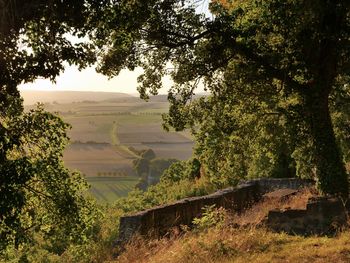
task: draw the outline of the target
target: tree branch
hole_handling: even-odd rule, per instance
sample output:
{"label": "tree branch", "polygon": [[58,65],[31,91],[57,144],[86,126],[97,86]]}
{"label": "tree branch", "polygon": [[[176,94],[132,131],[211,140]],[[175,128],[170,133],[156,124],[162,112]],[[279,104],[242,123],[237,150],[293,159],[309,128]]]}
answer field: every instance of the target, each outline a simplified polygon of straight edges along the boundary
{"label": "tree branch", "polygon": [[256,54],[256,52],[253,52],[248,48],[235,42],[233,49],[233,50],[237,50],[240,55],[242,55],[248,59],[252,61],[266,69],[266,73],[271,77],[278,79],[291,88],[298,92],[302,92],[305,90],[305,86],[299,83],[289,76],[288,76],[284,70],[278,69],[272,66],[268,62],[268,58],[261,55]]}

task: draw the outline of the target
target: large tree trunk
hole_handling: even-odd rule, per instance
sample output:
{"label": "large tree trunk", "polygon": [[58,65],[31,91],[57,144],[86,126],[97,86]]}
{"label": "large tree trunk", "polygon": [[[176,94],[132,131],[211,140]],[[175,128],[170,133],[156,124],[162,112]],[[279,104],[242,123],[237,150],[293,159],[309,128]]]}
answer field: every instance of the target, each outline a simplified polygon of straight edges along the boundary
{"label": "large tree trunk", "polygon": [[335,136],[329,110],[328,101],[328,95],[327,88],[307,94],[306,101],[306,105],[309,116],[311,135],[314,143],[316,172],[318,189],[325,194],[340,195],[346,198],[348,195],[348,178],[339,148],[336,142]]}
{"label": "large tree trunk", "polygon": [[346,172],[341,153],[336,141],[331,118],[330,116],[328,100],[336,79],[339,56],[337,46],[341,27],[346,20],[346,13],[344,8],[339,8],[339,3],[336,1],[320,1],[319,28],[319,37],[314,39],[314,45],[316,54],[316,60],[311,62],[310,72],[312,72],[314,77],[311,81],[305,93],[306,97],[306,107],[310,118],[309,121],[314,147],[317,182],[320,191],[325,194],[340,195],[347,199],[349,190],[348,176]]}

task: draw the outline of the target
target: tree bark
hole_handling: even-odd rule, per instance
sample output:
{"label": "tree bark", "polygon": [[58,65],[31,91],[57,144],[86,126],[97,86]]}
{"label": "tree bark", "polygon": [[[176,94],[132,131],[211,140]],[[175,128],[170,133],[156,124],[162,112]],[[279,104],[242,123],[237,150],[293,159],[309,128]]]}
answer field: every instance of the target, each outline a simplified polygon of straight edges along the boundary
{"label": "tree bark", "polygon": [[320,1],[320,7],[319,36],[313,40],[316,54],[315,61],[310,62],[310,70],[313,74],[313,78],[307,88],[305,94],[306,109],[309,116],[309,121],[314,147],[314,152],[316,169],[317,183],[319,190],[325,194],[340,195],[347,199],[349,192],[349,185],[348,178],[340,149],[337,145],[329,109],[329,96],[333,88],[336,76],[338,75],[338,66],[339,56],[337,44],[341,33],[340,29],[346,21],[346,15],[345,8],[339,8],[339,3],[336,1]]}
{"label": "tree bark", "polygon": [[339,195],[347,198],[349,189],[348,182],[348,176],[346,172],[345,167],[340,150],[336,142],[334,131],[328,105],[328,95],[327,88],[319,89],[319,92],[315,92],[309,93],[306,97],[306,107],[308,112],[311,134],[314,144],[314,148],[317,182],[318,189],[324,194]]}

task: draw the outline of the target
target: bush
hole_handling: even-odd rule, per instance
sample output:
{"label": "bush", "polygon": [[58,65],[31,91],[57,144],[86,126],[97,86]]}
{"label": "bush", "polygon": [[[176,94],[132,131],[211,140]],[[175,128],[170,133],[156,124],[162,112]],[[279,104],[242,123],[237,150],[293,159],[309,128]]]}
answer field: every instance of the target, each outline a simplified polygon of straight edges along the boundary
{"label": "bush", "polygon": [[202,216],[193,220],[193,223],[195,230],[199,231],[203,231],[208,229],[212,227],[220,227],[224,226],[227,216],[226,210],[222,208],[216,208],[214,204],[210,206],[205,206],[202,210],[204,211],[203,212]]}
{"label": "bush", "polygon": [[148,187],[148,189],[144,192],[138,189],[130,192],[126,198],[122,198],[116,201],[115,207],[122,210],[127,213],[134,212],[150,208],[159,205],[168,203],[188,197],[205,195],[215,190],[212,186],[208,184],[206,180],[201,178],[202,179],[196,180],[183,179],[176,182],[164,181],[161,182],[156,185]]}
{"label": "bush", "polygon": [[183,179],[187,179],[192,180],[201,178],[200,177],[200,172],[201,164],[198,159],[194,158],[191,159],[187,161],[181,161],[173,162],[169,167],[169,168],[164,171],[161,177],[162,182],[163,181],[168,181],[175,182],[179,181]]}

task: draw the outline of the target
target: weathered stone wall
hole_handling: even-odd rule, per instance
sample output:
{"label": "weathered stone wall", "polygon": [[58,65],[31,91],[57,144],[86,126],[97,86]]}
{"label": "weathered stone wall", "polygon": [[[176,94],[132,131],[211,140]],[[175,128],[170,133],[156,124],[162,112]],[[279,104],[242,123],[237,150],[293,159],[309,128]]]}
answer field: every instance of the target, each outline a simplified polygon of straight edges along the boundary
{"label": "weathered stone wall", "polygon": [[341,201],[336,198],[319,197],[309,199],[306,209],[302,210],[292,210],[292,209],[283,211],[277,210],[270,211],[268,215],[265,223],[269,229],[279,232],[283,231],[290,234],[299,234],[303,235],[318,234],[332,234],[334,233],[347,223],[347,210]]}
{"label": "weathered stone wall", "polygon": [[307,179],[291,178],[262,178],[253,180],[249,181],[251,182],[256,182],[259,186],[259,190],[261,194],[263,194],[274,191],[274,190],[287,188],[290,189],[300,189],[305,187],[309,187],[314,185],[314,181],[312,180]]}
{"label": "weathered stone wall", "polygon": [[155,237],[159,237],[165,235],[172,227],[182,225],[191,225],[194,218],[201,216],[203,206],[214,205],[238,212],[259,200],[266,193],[278,189],[285,188],[296,189],[311,185],[312,181],[293,178],[273,179],[267,178],[263,178],[244,182],[235,187],[224,189],[209,195],[198,197],[187,198],[179,201],[172,204],[160,206],[131,215],[120,218],[119,239],[122,241],[128,241],[134,234],[151,235]]}

